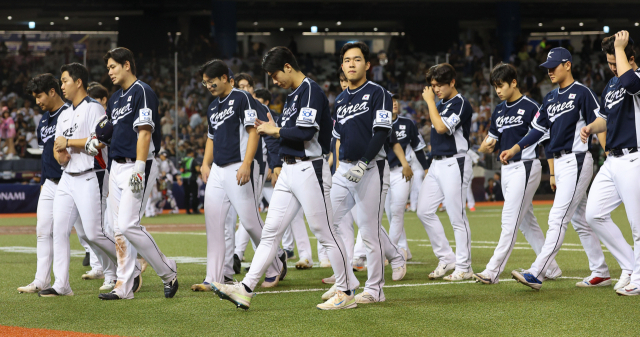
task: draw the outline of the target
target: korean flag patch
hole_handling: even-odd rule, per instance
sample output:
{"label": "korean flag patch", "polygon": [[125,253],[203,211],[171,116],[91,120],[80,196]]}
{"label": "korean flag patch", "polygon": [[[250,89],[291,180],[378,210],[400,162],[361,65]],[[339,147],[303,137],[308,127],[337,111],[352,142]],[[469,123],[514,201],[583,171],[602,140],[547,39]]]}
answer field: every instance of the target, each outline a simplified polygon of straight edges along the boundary
{"label": "korean flag patch", "polygon": [[406,125],[400,125],[399,128],[401,130],[405,130],[406,129]]}
{"label": "korean flag patch", "polygon": [[374,126],[382,125],[383,126],[391,126],[392,124],[392,115],[390,111],[386,110],[377,110],[376,113],[376,117],[374,122]]}
{"label": "korean flag patch", "polygon": [[525,110],[523,109],[519,109],[517,112],[518,115],[523,115],[525,112]]}
{"label": "korean flag patch", "polygon": [[577,94],[570,94],[569,97],[569,99],[575,99],[576,95]]}
{"label": "korean flag patch", "polygon": [[139,121],[142,122],[151,122],[152,120],[152,110],[148,108],[143,108],[139,110]]}
{"label": "korean flag patch", "polygon": [[234,101],[235,100],[229,100],[229,106],[233,105]]}
{"label": "korean flag patch", "polygon": [[365,94],[364,96],[363,94],[362,100],[369,100],[370,95],[369,94]]}
{"label": "korean flag patch", "polygon": [[250,109],[248,109],[244,111],[245,117],[245,123],[251,123],[251,124],[255,123],[256,117],[257,119],[257,114],[256,110]]}
{"label": "korean flag patch", "polygon": [[132,98],[132,96],[129,96],[127,100],[127,102],[131,102]]}
{"label": "korean flag patch", "polygon": [[300,109],[299,115],[297,121],[310,124],[314,124],[316,119],[317,111],[318,110],[308,107],[304,107]]}

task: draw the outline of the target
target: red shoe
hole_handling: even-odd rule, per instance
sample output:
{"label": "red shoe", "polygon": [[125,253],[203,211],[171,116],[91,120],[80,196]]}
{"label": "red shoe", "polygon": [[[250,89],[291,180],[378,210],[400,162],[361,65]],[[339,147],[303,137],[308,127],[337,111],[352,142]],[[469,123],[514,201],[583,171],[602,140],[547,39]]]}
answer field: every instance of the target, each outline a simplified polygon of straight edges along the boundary
{"label": "red shoe", "polygon": [[604,278],[592,276],[590,276],[581,281],[576,283],[577,288],[578,287],[595,287],[606,286],[610,286],[612,282],[610,278]]}
{"label": "red shoe", "polygon": [[470,209],[469,207],[469,211],[474,212],[476,211],[475,207],[471,207]]}

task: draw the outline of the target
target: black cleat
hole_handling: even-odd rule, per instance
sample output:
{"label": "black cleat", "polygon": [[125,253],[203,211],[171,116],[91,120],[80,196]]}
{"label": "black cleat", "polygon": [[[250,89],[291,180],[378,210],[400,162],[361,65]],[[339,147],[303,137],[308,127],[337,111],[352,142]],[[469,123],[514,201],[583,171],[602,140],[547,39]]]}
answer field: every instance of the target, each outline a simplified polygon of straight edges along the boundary
{"label": "black cleat", "polygon": [[287,249],[283,250],[286,252],[287,260],[289,259],[293,259],[295,258],[295,254],[293,250],[285,250]]}
{"label": "black cleat", "polygon": [[234,281],[233,279],[226,276],[224,276],[224,284],[231,285],[235,282]]}
{"label": "black cleat", "polygon": [[178,290],[178,284],[177,275],[173,280],[167,283],[164,283],[164,293],[166,298],[173,298],[176,293]]}
{"label": "black cleat", "polygon": [[283,267],[280,274],[279,279],[281,282],[286,277],[287,271],[287,253],[285,252],[284,251],[280,258],[281,263],[282,261]]}
{"label": "black cleat", "polygon": [[60,296],[54,289],[53,287],[46,289],[39,292],[38,291],[38,296],[41,297],[55,297]]}
{"label": "black cleat", "polygon": [[91,253],[87,252],[86,251],[85,256],[83,260],[82,265],[85,266],[85,267],[90,265],[90,254]]}
{"label": "black cleat", "polygon": [[250,268],[250,266],[249,266],[244,269],[246,270],[244,271],[249,272]]}
{"label": "black cleat", "polygon": [[99,294],[99,299],[104,300],[117,300],[122,299],[114,292],[116,291],[113,291],[109,293],[103,293]]}
{"label": "black cleat", "polygon": [[140,289],[142,284],[141,275],[136,276],[133,281],[132,292],[134,293],[138,292]]}
{"label": "black cleat", "polygon": [[233,269],[235,274],[240,274],[241,272],[241,261],[236,253],[233,256]]}

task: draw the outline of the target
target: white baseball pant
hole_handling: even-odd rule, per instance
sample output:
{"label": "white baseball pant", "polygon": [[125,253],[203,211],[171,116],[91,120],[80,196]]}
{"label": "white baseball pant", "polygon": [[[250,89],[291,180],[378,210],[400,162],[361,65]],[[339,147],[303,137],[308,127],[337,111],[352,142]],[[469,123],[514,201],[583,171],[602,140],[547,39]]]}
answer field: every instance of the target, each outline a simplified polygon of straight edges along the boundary
{"label": "white baseball pant", "polygon": [[410,162],[411,167],[414,174],[411,184],[410,199],[410,209],[413,213],[417,211],[418,201],[419,195],[424,177],[424,170],[418,160],[414,156]]}
{"label": "white baseball pant", "polygon": [[470,209],[475,207],[475,200],[472,189],[472,183],[473,177],[472,175],[467,191],[467,207]]}
{"label": "white baseball pant", "polygon": [[294,250],[294,241],[297,246],[299,259],[307,259],[311,263],[313,263],[312,253],[306,223],[305,225],[302,208],[300,210],[289,226],[288,226],[283,235],[282,244],[283,248],[289,250]]}
{"label": "white baseball pant", "polygon": [[[102,186],[101,202],[104,226],[103,226],[106,232],[110,237],[114,236],[113,230],[111,226],[110,216],[110,212],[107,205],[109,186],[109,174],[107,170],[104,170],[104,176]],[[90,264],[91,270],[96,270],[103,271],[102,265],[101,265],[99,260],[95,253],[91,250],[90,245],[84,240],[80,237],[78,237],[81,244],[90,255]],[[76,221],[76,226],[78,223]]]}
{"label": "white baseball pant", "polygon": [[390,185],[385,204],[385,210],[389,223],[389,235],[392,243],[406,250],[408,249],[406,239],[401,245],[400,240],[404,231],[404,215],[408,198],[411,190],[412,180],[408,181],[402,176],[402,167],[398,166],[390,170]]}
{"label": "white baseball pant", "polygon": [[353,290],[359,287],[359,282],[353,273],[347,257],[344,244],[333,228],[333,211],[330,200],[332,181],[329,166],[323,158],[313,160],[297,161],[292,164],[284,163],[272,197],[261,241],[257,248],[250,271],[245,277],[242,283],[251,289],[255,288],[269,261],[275,257],[279,242],[285,230],[302,207],[312,232],[321,243],[326,247],[336,279],[336,288],[342,291]]}
{"label": "white baseball pant", "polygon": [[156,158],[146,160],[144,185],[144,189],[137,193],[132,193],[129,183],[135,165],[135,161],[128,160],[124,163],[112,162],[110,177],[109,207],[111,212],[118,256],[118,267],[117,271],[118,279],[114,291],[121,299],[130,299],[134,297],[132,290],[134,278],[141,273],[140,265],[137,259],[139,253],[156,272],[163,282],[167,283],[173,280],[177,273],[176,262],[166,257],[160,250],[153,238],[141,224],[141,220],[148,197],[155,186],[159,170]]}
{"label": "white baseball pant", "polygon": [[[589,193],[586,210],[586,219],[589,225],[618,262],[623,272],[632,275],[631,282],[640,286],[640,209],[636,208],[640,200],[640,186],[636,174],[640,172],[640,153],[636,152],[619,157],[608,156],[593,182]],[[626,204],[625,210],[632,229],[634,244],[634,249],[628,244],[618,227],[611,218],[611,212],[622,203]]]}

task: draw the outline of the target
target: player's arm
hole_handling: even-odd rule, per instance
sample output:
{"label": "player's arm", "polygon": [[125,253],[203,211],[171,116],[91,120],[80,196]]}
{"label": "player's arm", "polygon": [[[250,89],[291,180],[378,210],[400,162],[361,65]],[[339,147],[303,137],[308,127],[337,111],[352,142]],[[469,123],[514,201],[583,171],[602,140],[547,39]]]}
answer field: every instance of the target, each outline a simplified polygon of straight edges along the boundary
{"label": "player's arm", "polygon": [[511,149],[501,152],[500,156],[500,160],[503,164],[507,164],[510,159],[512,158],[523,149],[536,144],[548,134],[550,126],[550,123],[547,117],[546,110],[546,106],[543,105],[532,119],[530,131],[517,143]]}
{"label": "player's arm", "polygon": [[336,159],[335,157],[336,163],[336,171],[340,164],[339,158],[340,154],[339,150],[341,145],[340,138],[336,139],[336,143],[335,147],[336,149],[335,154],[336,152]]}
{"label": "player's arm", "polygon": [[138,135],[136,146],[136,159],[129,184],[130,188],[133,193],[138,193],[144,190],[144,185],[146,162],[149,155],[149,150],[153,132],[155,128],[155,124],[153,120],[153,116],[158,113],[157,99],[154,100],[155,96],[153,92],[138,93],[134,98],[135,102],[133,105],[134,121],[132,126],[134,131],[136,131]]}
{"label": "player's arm", "polygon": [[54,149],[53,151],[54,157],[58,163],[62,166],[66,166],[70,160],[71,156],[70,155],[66,149],[64,149],[61,151],[57,151]]}
{"label": "player's arm", "polygon": [[498,109],[502,109],[502,103],[495,108],[493,113],[491,117],[490,125],[488,133],[477,152],[489,154],[494,152],[497,144],[499,143],[501,134],[498,130],[497,125],[497,120],[498,112],[497,114]]}
{"label": "player's arm", "polygon": [[399,143],[395,143],[394,145],[393,143],[393,151],[399,160],[402,166],[402,175],[405,179],[406,181],[410,181],[413,175],[413,171],[412,171],[411,167],[406,159],[405,153],[402,148],[402,147]]}
{"label": "player's arm", "polygon": [[[625,30],[615,33],[615,39],[614,44],[616,63],[616,69],[619,77],[622,81],[622,76],[626,73],[633,70],[628,60],[624,50],[627,45],[629,41],[629,32]],[[631,93],[635,93],[633,90]]]}
{"label": "player's arm", "polygon": [[258,106],[255,100],[251,97],[245,94],[246,100],[242,100],[241,106],[238,108],[240,121],[244,126],[249,136],[245,156],[236,176],[238,185],[242,186],[249,182],[251,177],[251,168],[260,140],[260,135],[258,134],[254,125],[258,119],[256,110]]}
{"label": "player's arm", "polygon": [[449,132],[449,128],[445,125],[437,109],[435,101],[435,94],[431,86],[426,86],[423,92],[423,98],[427,104],[429,113],[430,119],[434,128],[438,134],[445,134]]}
{"label": "player's arm", "polygon": [[497,140],[487,135],[481,144],[480,149],[479,147],[478,152],[489,154],[494,152],[495,150],[495,145],[497,144]]}
{"label": "player's arm", "polygon": [[593,134],[598,134],[599,141],[601,137],[601,133],[605,135],[605,142],[606,140],[606,132],[607,128],[605,119],[601,117],[597,117],[593,122],[586,126],[582,127],[580,133],[580,137],[583,143],[587,143],[589,137]]}
{"label": "player's arm", "polygon": [[554,170],[554,158],[552,157],[548,157],[548,161],[550,172],[550,185],[552,190],[555,191],[556,189],[555,177]]}

